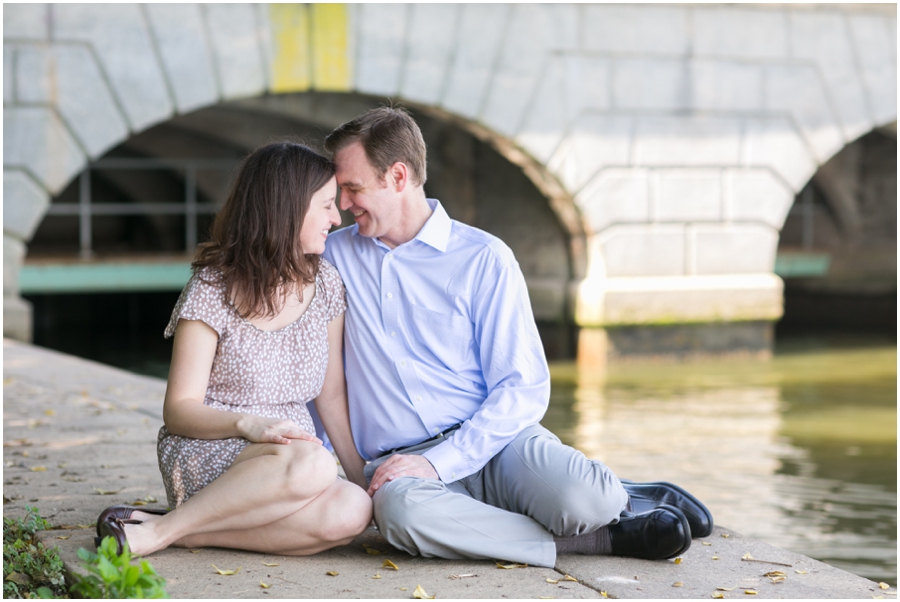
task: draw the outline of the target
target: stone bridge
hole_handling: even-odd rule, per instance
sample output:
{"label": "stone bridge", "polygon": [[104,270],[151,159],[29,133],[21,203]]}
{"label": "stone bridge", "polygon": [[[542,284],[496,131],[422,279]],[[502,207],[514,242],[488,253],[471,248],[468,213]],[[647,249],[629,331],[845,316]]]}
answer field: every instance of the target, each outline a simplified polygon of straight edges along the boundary
{"label": "stone bridge", "polygon": [[[701,345],[716,350],[715,337],[743,340],[749,349],[764,350],[783,308],[783,281],[773,272],[779,235],[796,195],[842,148],[875,129],[896,137],[896,5],[818,5],[314,4],[5,4],[4,9],[4,336],[30,337],[30,308],[20,295],[19,277],[29,244],[51,205],[92,161],[125,144],[147,156],[180,156],[150,134],[168,126],[245,150],[298,124],[322,133],[371,106],[391,101],[404,103],[421,121],[430,147],[428,193],[443,199],[454,216],[497,233],[514,248],[525,271],[538,320],[571,322],[581,327],[580,354],[606,353],[610,331],[659,325],[730,326],[730,334],[710,334]],[[529,185],[516,190],[490,178],[505,169]],[[220,198],[216,183],[200,181],[201,192]],[[503,160],[496,166],[481,147]]]}

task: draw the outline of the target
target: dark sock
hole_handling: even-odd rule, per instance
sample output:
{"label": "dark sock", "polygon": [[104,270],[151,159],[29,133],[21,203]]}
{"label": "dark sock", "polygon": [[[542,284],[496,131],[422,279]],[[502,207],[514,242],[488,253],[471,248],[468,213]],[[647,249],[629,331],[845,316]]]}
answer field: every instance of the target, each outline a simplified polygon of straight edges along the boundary
{"label": "dark sock", "polygon": [[612,547],[608,527],[603,527],[595,531],[581,535],[568,537],[554,537],[557,551],[558,554],[575,554],[608,555],[612,554]]}

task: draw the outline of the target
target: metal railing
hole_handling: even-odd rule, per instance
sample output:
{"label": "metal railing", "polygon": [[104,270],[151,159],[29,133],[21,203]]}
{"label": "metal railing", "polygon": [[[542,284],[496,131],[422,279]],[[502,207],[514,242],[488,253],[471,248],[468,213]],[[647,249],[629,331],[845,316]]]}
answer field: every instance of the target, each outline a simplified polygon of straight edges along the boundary
{"label": "metal railing", "polygon": [[[80,175],[79,188],[79,202],[75,204],[50,204],[48,215],[77,215],[79,219],[79,229],[80,255],[85,258],[92,257],[92,229],[91,220],[94,215],[114,216],[137,215],[185,215],[185,246],[188,253],[192,253],[198,242],[197,221],[198,214],[214,214],[220,208],[214,203],[197,203],[197,170],[232,170],[237,164],[238,160],[206,159],[157,159],[135,158],[107,158],[90,163]],[[179,169],[184,171],[185,193],[183,202],[141,203],[92,203],[91,184],[91,170],[168,170]]]}

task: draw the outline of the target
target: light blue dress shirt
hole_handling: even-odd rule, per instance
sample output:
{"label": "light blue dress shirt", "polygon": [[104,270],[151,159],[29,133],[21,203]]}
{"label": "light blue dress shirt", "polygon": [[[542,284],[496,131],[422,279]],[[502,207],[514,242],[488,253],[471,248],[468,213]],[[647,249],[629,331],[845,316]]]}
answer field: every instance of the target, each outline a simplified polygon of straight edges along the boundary
{"label": "light blue dress shirt", "polygon": [[550,390],[549,370],[534,320],[523,275],[509,247],[493,235],[451,219],[437,200],[427,199],[433,213],[414,239],[393,249],[378,240],[361,236],[356,225],[332,233],[328,238],[324,256],[339,270],[347,290],[348,308],[345,315],[344,352],[351,425],[359,453],[370,460],[396,448],[417,444],[461,422],[462,426],[424,454],[444,482],[453,482],[478,471],[524,428],[540,421],[547,408]]}

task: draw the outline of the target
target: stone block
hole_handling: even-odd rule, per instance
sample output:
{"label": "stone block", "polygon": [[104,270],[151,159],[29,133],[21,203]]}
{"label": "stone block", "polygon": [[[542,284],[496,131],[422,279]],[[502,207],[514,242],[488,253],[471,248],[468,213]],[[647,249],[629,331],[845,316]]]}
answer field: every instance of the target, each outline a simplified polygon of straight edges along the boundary
{"label": "stone block", "polygon": [[257,22],[257,14],[252,4],[206,4],[202,5],[210,38],[214,64],[217,70],[222,99],[226,100],[257,95],[263,92],[267,86],[265,66],[263,62],[261,32],[263,25]]}
{"label": "stone block", "polygon": [[665,224],[648,224],[644,225],[614,225],[597,236],[597,243],[608,277],[667,276],[685,275],[685,229],[683,225]]}
{"label": "stone block", "polygon": [[463,4],[455,51],[441,104],[447,110],[469,118],[476,118],[482,106],[490,84],[494,65],[497,59],[512,5],[504,4]]}
{"label": "stone block", "polygon": [[4,167],[19,167],[27,171],[33,176],[53,195],[60,193],[71,179],[83,169],[86,159],[82,151],[71,134],[53,111],[44,107],[4,107],[4,124],[3,148],[4,152]]}
{"label": "stone block", "polygon": [[654,172],[653,177],[655,181],[656,196],[651,215],[652,221],[673,222],[717,221],[722,220],[722,183],[720,170],[694,169],[667,169]]}
{"label": "stone block", "polygon": [[789,11],[792,57],[815,63],[826,84],[841,123],[845,140],[852,141],[872,129],[873,124],[859,73],[854,60],[854,51],[849,35],[849,29],[844,15],[830,11]]}
{"label": "stone block", "polygon": [[218,94],[212,56],[204,27],[200,4],[176,4],[150,3],[145,6],[152,33],[159,51],[165,75],[171,87],[177,109],[182,114],[216,102]]}
{"label": "stone block", "polygon": [[590,316],[576,314],[576,321],[583,326],[661,325],[683,323],[723,322],[778,319],[782,314],[783,281],[773,274],[712,275],[710,276],[687,276],[608,278],[603,283],[603,313],[601,321],[590,322],[584,319]]}
{"label": "stone block", "polygon": [[563,56],[565,68],[565,93],[567,122],[571,123],[581,116],[585,111],[605,111],[611,107],[611,59],[587,55],[568,54]]}
{"label": "stone block", "polygon": [[68,41],[86,42],[91,44],[114,91],[122,106],[132,130],[138,131],[168,118],[172,113],[173,107],[140,5],[132,4],[52,4],[54,39],[59,42]]}
{"label": "stone block", "polygon": [[48,104],[55,104],[60,115],[91,157],[96,158],[128,136],[128,127],[91,52],[83,45],[56,44],[51,47],[29,46],[20,49],[16,79],[22,102]]}
{"label": "stone block", "polygon": [[15,103],[14,72],[14,62],[16,47],[8,44],[3,44],[3,63],[4,67],[3,88],[3,101],[4,105]]}
{"label": "stone block", "polygon": [[768,167],[775,173],[779,174],[795,193],[799,192],[816,171],[817,165],[807,147],[789,119],[781,117],[772,118],[750,118],[745,121],[741,165],[755,167]]}
{"label": "stone block", "polygon": [[33,329],[32,307],[29,302],[17,296],[4,296],[3,301],[3,337],[25,342],[29,343],[32,341]]}
{"label": "stone block", "polygon": [[691,226],[687,235],[693,238],[694,255],[690,260],[695,273],[699,275],[726,274],[765,274],[773,271],[779,236],[774,228],[760,224],[745,224],[702,225]]}
{"label": "stone block", "polygon": [[649,170],[641,169],[620,169],[613,168],[603,170],[574,198],[591,232],[598,233],[612,225],[627,223],[645,223],[650,221]]}
{"label": "stone block", "polygon": [[414,4],[409,7],[411,14],[407,37],[406,59],[402,74],[400,94],[405,98],[428,105],[434,105],[439,102],[449,68],[454,49],[455,36],[462,9],[460,4]]}
{"label": "stone block", "polygon": [[514,4],[497,66],[494,72],[480,120],[493,129],[508,136],[514,136],[520,126],[540,80],[546,74],[548,54],[551,41],[546,25],[551,7],[537,4]]}
{"label": "stone block", "polygon": [[782,180],[766,169],[729,169],[724,171],[725,209],[725,221],[747,222],[758,221],[780,230],[794,201],[795,194]]}
{"label": "stone block", "polygon": [[537,89],[521,129],[516,138],[517,142],[542,164],[546,164],[558,146],[568,128],[565,109],[564,66],[561,58],[551,58],[543,75],[537,83]]}
{"label": "stone block", "polygon": [[752,59],[783,59],[788,57],[788,37],[787,16],[784,10],[751,7],[717,6],[701,5],[693,8],[692,35],[694,55],[701,57]]}
{"label": "stone block", "polygon": [[3,190],[3,230],[12,234],[18,239],[25,241],[30,240],[48,208],[50,201],[48,193],[31,179],[25,172],[15,169],[5,169],[3,175],[4,179]]}
{"label": "stone block", "polygon": [[4,232],[3,241],[3,294],[4,298],[11,296],[18,296],[19,292],[19,274],[21,269],[26,251],[26,246],[21,240]]}
{"label": "stone block", "polygon": [[690,46],[688,9],[683,7],[650,5],[583,4],[582,41],[583,47],[589,50],[617,53],[659,54],[680,56],[686,54]]}
{"label": "stone block", "polygon": [[704,111],[761,111],[764,105],[763,92],[763,71],[760,65],[743,62],[724,60],[698,59],[688,62],[688,72],[690,103],[692,109]]}
{"label": "stone block", "polygon": [[819,163],[824,163],[844,146],[845,142],[840,125],[832,111],[827,93],[815,68],[807,65],[770,65],[765,68],[765,106],[768,111],[778,112],[788,111],[798,125],[814,156]]}
{"label": "stone block", "polygon": [[615,109],[644,110],[682,111],[689,107],[687,62],[677,59],[619,58],[612,62],[612,104]]}
{"label": "stone block", "polygon": [[356,77],[355,84],[358,91],[374,95],[393,96],[399,93],[407,29],[412,5],[398,4],[362,4],[358,6],[359,18],[356,25],[358,44]]}
{"label": "stone block", "polygon": [[[849,23],[864,84],[867,90],[875,124],[880,125],[897,120],[897,77],[896,56],[897,48],[894,42],[896,35],[896,20],[881,16],[860,14],[851,14],[846,17]],[[892,35],[891,28],[895,29]]]}
{"label": "stone block", "polygon": [[550,169],[560,178],[570,193],[577,193],[603,166],[627,166],[630,162],[634,119],[628,115],[605,114],[585,114],[571,126],[571,132],[562,143],[560,149],[554,156],[549,164]]}
{"label": "stone block", "polygon": [[637,118],[632,158],[635,165],[646,166],[692,165],[705,166],[734,166],[738,164],[740,147],[741,123],[737,117],[696,115],[698,116],[642,116]]}
{"label": "stone block", "polygon": [[49,5],[44,3],[3,3],[3,32],[4,42],[12,40],[33,40],[44,41],[49,40]]}

